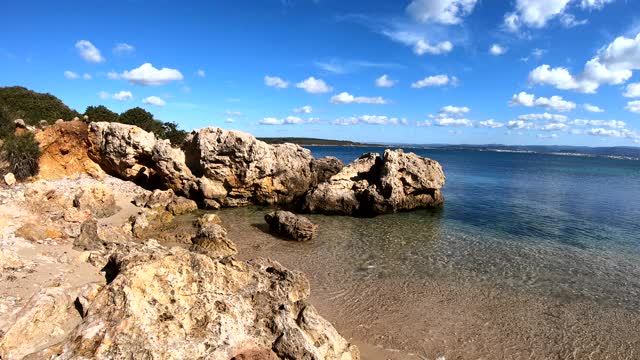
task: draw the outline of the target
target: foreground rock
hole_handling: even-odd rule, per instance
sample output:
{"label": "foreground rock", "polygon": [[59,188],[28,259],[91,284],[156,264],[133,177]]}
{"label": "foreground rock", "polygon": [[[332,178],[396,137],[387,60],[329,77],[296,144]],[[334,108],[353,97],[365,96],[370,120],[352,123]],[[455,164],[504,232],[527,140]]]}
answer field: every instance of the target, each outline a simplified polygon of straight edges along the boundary
{"label": "foreground rock", "polygon": [[405,153],[401,150],[386,150],[381,158],[380,154],[373,153],[365,154],[333,176],[326,183],[321,183],[306,195],[305,209],[313,213],[320,213],[346,215],[360,215],[367,216],[441,205],[445,201],[439,189],[445,185],[445,176],[439,163],[433,160],[421,157],[413,153]]}
{"label": "foreground rock", "polygon": [[314,239],[317,229],[317,225],[313,224],[310,220],[305,217],[297,215],[287,211],[275,211],[265,215],[265,220],[269,226],[270,232],[288,239],[291,239],[297,241],[308,241]]}
{"label": "foreground rock", "polygon": [[[208,256],[178,248],[166,249],[152,240],[143,245],[130,244],[126,250],[118,251],[111,256],[106,267],[108,284],[100,289],[82,304],[83,321],[56,345],[37,351],[31,358],[49,358],[55,354],[60,359],[85,358],[113,359],[138,358],[143,354],[145,358],[166,359],[215,359],[248,358],[257,354],[267,359],[359,359],[358,350],[339,335],[330,323],[323,319],[307,301],[309,294],[309,283],[301,273],[289,271],[274,261],[263,260],[247,263],[233,260],[217,261]],[[3,349],[0,356],[9,359],[16,358],[17,352],[9,352]],[[60,298],[61,303],[68,303],[68,299]],[[34,341],[25,337],[24,342]]]}

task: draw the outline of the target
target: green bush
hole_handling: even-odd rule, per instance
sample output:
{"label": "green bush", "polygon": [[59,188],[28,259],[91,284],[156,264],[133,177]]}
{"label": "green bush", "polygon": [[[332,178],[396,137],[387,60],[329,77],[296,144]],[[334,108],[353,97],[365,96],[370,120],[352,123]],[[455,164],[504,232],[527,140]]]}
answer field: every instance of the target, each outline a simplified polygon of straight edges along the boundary
{"label": "green bush", "polygon": [[38,93],[23,87],[16,86],[12,87],[0,87],[0,108],[6,107],[16,118],[23,118],[28,125],[38,125],[39,121],[44,119],[52,122],[60,118],[68,120],[80,115],[76,111],[70,108],[59,99],[51,94]]}
{"label": "green bush", "polygon": [[41,154],[39,144],[32,133],[27,133],[23,135],[12,135],[7,137],[4,141],[2,152],[5,159],[9,164],[9,171],[13,173],[18,180],[23,180],[37,174],[39,170],[39,158]]}
{"label": "green bush", "polygon": [[104,121],[107,122],[114,122],[118,121],[119,115],[116,113],[110,110],[106,107],[102,105],[97,106],[88,106],[84,114],[88,116],[89,121],[96,122]]}
{"label": "green bush", "polygon": [[3,139],[13,134],[15,127],[14,121],[16,118],[12,113],[5,105],[0,108],[0,139]]}

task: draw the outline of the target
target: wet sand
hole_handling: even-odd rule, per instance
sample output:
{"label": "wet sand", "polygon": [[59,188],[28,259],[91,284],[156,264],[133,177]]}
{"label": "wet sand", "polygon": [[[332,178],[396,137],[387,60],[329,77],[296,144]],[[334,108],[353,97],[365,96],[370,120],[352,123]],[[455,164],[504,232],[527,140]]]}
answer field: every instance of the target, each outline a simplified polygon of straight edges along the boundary
{"label": "wet sand", "polygon": [[[376,249],[354,248],[352,252],[335,238],[341,229],[327,228],[343,220],[332,218],[313,218],[322,226],[318,238],[309,243],[288,242],[267,234],[261,220],[265,210],[254,208],[219,211],[231,239],[237,244],[241,258],[270,257],[293,269],[303,271],[310,280],[312,292],[311,301],[325,318],[331,321],[343,336],[360,346],[365,359],[640,359],[640,314],[637,307],[607,301],[599,302],[562,286],[550,295],[533,287],[503,286],[499,283],[466,277],[462,268],[458,269],[455,263],[428,271],[429,267],[421,268],[419,276],[405,271],[404,265],[414,263],[393,247],[385,259],[377,258]],[[349,219],[353,227],[364,226],[376,220]],[[447,264],[446,251],[441,262]]]}

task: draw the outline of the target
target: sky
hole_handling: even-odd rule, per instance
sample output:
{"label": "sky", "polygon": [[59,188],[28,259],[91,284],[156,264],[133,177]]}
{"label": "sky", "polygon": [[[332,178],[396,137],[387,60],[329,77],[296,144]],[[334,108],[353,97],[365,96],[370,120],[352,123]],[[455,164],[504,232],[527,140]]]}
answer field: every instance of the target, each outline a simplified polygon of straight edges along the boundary
{"label": "sky", "polygon": [[0,86],[18,85],[54,95],[81,113],[90,105],[104,105],[118,113],[139,105],[160,120],[176,122],[185,130],[213,126],[246,131],[258,136],[297,136],[386,143],[629,146],[640,145],[640,48],[640,1],[628,0],[379,0],[283,0],[149,1],[133,0],[35,1],[4,1],[1,13],[3,29],[0,33]]}

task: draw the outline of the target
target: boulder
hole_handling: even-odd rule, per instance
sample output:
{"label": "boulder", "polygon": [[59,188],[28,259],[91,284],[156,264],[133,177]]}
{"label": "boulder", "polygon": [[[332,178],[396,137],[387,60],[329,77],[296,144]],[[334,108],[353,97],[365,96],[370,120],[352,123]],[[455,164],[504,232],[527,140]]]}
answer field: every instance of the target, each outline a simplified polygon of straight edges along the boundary
{"label": "boulder", "polygon": [[177,196],[167,205],[166,209],[175,216],[184,214],[195,211],[198,207],[195,201],[182,197]]}
{"label": "boulder", "polygon": [[331,177],[340,172],[344,166],[342,162],[338,158],[329,156],[317,159],[314,159],[311,163],[311,170],[314,175],[313,182],[314,185],[328,181]]}
{"label": "boulder", "polygon": [[209,223],[204,225],[199,229],[196,237],[192,239],[192,244],[189,250],[207,255],[215,259],[223,258],[237,254],[237,249],[234,243],[227,239],[227,234],[225,229],[220,224]]}
{"label": "boulder", "polygon": [[4,270],[17,269],[24,267],[25,263],[24,259],[19,256],[16,252],[10,249],[0,248],[0,270]]}
{"label": "boulder", "polygon": [[220,225],[223,223],[217,214],[205,214],[200,217],[193,224],[199,228],[201,228],[208,224],[216,224]]}
{"label": "boulder", "polygon": [[308,218],[291,213],[287,211],[275,211],[265,215],[265,220],[269,226],[270,232],[276,234],[285,238],[297,241],[308,241],[313,239],[317,230],[317,225],[313,224]]}
{"label": "boulder", "polygon": [[70,208],[66,210],[65,211],[63,217],[65,221],[69,222],[78,223],[82,223],[87,220],[91,217],[91,212],[88,210],[84,210],[82,211],[76,208]]}
{"label": "boulder", "polygon": [[23,119],[16,119],[15,121],[14,119],[14,124],[17,129],[25,129],[28,127]]}
{"label": "boulder", "polygon": [[83,187],[75,197],[73,205],[81,211],[88,210],[97,218],[105,218],[114,215],[118,210],[113,192],[108,186],[101,184],[94,184],[94,185]]}
{"label": "boulder", "polygon": [[439,206],[445,201],[439,189],[445,185],[445,176],[440,165],[437,161],[422,157],[412,153],[405,153],[401,150],[386,150],[383,156],[373,153],[366,154],[344,168],[325,183],[320,183],[307,194],[305,202],[305,209],[313,213],[320,213],[346,215],[359,215],[368,216],[386,213],[411,210],[418,208]]}
{"label": "boulder", "polygon": [[[251,354],[264,355],[264,359],[274,358],[269,349],[282,359],[307,359],[350,360],[359,359],[358,349],[339,335],[332,325],[318,315],[314,308],[308,304],[309,284],[303,274],[291,271],[272,261],[258,260],[249,263],[233,260],[217,261],[207,256],[179,248],[165,249],[152,240],[142,245],[132,245],[111,255],[105,268],[107,285],[101,288],[87,307],[83,306],[84,317],[81,323],[56,346],[43,350],[42,354],[49,354],[56,350],[59,359],[84,358],[113,359],[137,358],[164,359],[207,359],[220,360],[257,358]],[[22,337],[23,342],[29,342],[28,337]]]}
{"label": "boulder", "polygon": [[194,175],[208,180],[199,182],[202,198],[212,198],[220,202],[225,206],[240,206],[250,204],[288,204],[303,196],[313,183],[313,176],[310,165],[313,159],[309,150],[293,144],[269,145],[244,132],[209,127],[191,133],[187,138],[183,147],[186,155],[186,163]]}
{"label": "boulder", "polygon": [[6,185],[10,187],[16,184],[16,179],[14,174],[10,172],[4,175],[4,181]]}

